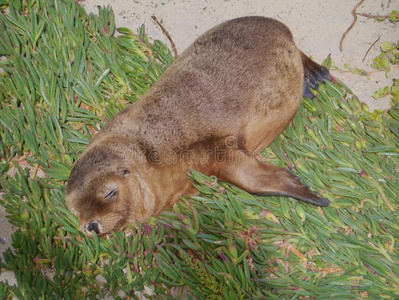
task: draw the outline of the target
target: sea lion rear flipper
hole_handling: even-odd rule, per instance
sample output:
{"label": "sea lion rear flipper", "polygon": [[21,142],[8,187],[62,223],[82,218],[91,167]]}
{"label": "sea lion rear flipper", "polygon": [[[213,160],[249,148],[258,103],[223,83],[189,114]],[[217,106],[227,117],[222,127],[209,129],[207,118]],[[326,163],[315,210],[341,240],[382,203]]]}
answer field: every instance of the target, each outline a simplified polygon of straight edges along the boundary
{"label": "sea lion rear flipper", "polygon": [[304,90],[303,95],[309,99],[313,99],[314,95],[312,93],[309,88],[317,89],[318,85],[318,81],[322,81],[326,79],[330,80],[331,76],[329,70],[313,61],[308,57],[301,51],[301,57],[304,69]]}
{"label": "sea lion rear flipper", "polygon": [[330,202],[326,199],[319,197],[317,194],[301,183],[300,179],[287,170],[277,166],[259,162],[256,158],[240,153],[244,155],[238,155],[223,165],[219,174],[219,179],[232,183],[245,190],[253,194],[268,196],[286,196],[319,206],[328,206]]}

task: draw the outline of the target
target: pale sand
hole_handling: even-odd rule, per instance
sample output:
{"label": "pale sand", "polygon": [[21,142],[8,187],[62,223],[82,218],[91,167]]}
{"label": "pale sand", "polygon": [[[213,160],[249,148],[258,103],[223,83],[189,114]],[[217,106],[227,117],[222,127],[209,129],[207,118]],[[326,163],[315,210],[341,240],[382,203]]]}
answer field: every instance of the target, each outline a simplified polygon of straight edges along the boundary
{"label": "pale sand", "polygon": [[[150,18],[154,14],[169,33],[180,53],[193,42],[195,38],[210,28],[226,20],[242,16],[257,15],[275,18],[285,23],[292,30],[297,46],[316,61],[321,62],[331,53],[332,59],[341,71],[335,70],[331,73],[342,80],[359,96],[360,100],[367,103],[372,109],[379,108],[385,109],[389,107],[389,97],[377,100],[372,99],[373,91],[386,85],[392,85],[392,78],[399,78],[399,68],[395,67],[389,74],[388,79],[383,72],[375,72],[368,76],[361,76],[353,74],[344,69],[343,65],[348,62],[352,67],[372,71],[371,64],[375,56],[380,53],[379,47],[383,41],[397,42],[399,38],[398,23],[393,24],[388,21],[380,22],[367,18],[359,16],[356,24],[348,34],[343,44],[343,53],[339,49],[339,43],[342,36],[352,22],[353,18],[351,11],[359,0],[281,0],[277,1],[265,0],[211,0],[207,1],[199,0],[165,1],[111,0],[86,0],[82,3],[88,12],[97,13],[97,5],[111,5],[114,10],[117,26],[127,27],[135,31],[141,24],[145,24],[147,32],[151,38],[164,41],[170,48],[170,44],[158,25]],[[360,13],[368,13],[380,15],[386,15],[399,8],[399,0],[366,0],[356,11]],[[13,229],[5,217],[4,210],[0,209],[0,238],[6,239],[4,243],[0,243],[0,255],[10,246],[11,234]],[[15,284],[12,272],[5,272],[0,275],[0,280],[9,280],[9,284]],[[363,57],[372,44],[380,36],[380,40],[372,48],[362,64]]]}

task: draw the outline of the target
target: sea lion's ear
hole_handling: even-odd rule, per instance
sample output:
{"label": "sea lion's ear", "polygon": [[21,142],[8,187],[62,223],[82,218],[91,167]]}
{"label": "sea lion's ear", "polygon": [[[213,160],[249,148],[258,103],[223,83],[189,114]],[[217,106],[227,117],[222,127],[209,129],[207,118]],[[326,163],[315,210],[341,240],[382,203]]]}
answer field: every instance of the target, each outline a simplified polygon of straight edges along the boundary
{"label": "sea lion's ear", "polygon": [[118,172],[123,176],[125,177],[129,176],[130,172],[128,169],[124,168],[118,168]]}

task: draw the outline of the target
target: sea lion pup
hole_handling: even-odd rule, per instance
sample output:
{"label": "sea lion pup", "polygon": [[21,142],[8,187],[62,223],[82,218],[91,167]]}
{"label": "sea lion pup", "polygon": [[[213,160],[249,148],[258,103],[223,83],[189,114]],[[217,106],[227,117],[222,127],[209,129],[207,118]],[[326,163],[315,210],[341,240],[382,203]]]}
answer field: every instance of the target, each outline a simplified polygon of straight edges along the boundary
{"label": "sea lion pup", "polygon": [[193,185],[187,174],[189,167],[208,175],[216,175],[219,179],[233,184],[253,194],[287,196],[320,206],[327,206],[329,201],[320,197],[302,184],[298,178],[286,170],[275,165],[263,164],[256,159],[257,155],[277,137],[292,119],[300,104],[304,91],[304,78],[306,83],[305,94],[311,96],[307,88],[317,86],[317,81],[329,77],[329,71],[312,61],[295,46],[292,35],[287,27],[279,21],[262,17],[244,17],[222,23],[201,36],[175,60],[154,85],[136,102],[115,116],[95,136],[90,144],[77,161],[70,175],[66,193],[66,202],[69,209],[78,216],[81,229],[88,236],[94,231],[100,235],[117,229],[128,223],[141,222],[172,206],[179,196],[196,193]]}

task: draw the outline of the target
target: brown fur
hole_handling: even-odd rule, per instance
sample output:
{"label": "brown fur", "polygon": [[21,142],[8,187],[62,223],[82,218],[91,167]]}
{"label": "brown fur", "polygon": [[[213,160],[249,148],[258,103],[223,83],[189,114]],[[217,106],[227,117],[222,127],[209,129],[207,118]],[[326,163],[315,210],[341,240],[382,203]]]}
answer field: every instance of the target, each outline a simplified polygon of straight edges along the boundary
{"label": "brown fur", "polygon": [[[187,175],[187,169],[193,168],[208,175],[214,175],[256,194],[275,194],[289,196],[316,204],[319,198],[302,185],[298,178],[278,167],[259,163],[255,158],[261,150],[272,142],[290,122],[298,108],[303,95],[304,69],[319,66],[307,58],[295,45],[289,29],[278,21],[261,17],[246,17],[225,22],[202,35],[167,69],[163,75],[138,102],[128,107],[116,116],[96,135],[71,172],[66,195],[67,206],[78,216],[83,232],[89,222],[98,221],[100,225],[100,234],[115,230],[129,222],[142,221],[172,206],[180,195],[196,193]],[[112,189],[117,189],[117,196],[107,200],[105,196]]]}

